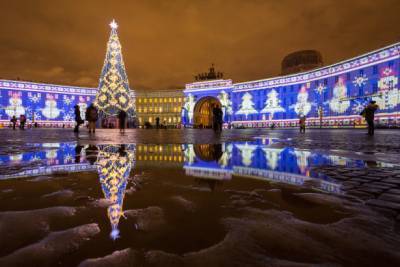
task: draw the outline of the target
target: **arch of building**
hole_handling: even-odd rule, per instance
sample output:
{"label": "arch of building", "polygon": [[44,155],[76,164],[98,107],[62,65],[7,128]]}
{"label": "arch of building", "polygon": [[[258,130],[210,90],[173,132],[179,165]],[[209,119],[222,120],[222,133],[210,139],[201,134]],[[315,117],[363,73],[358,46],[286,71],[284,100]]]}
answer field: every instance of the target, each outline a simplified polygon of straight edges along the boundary
{"label": "arch of building", "polygon": [[375,100],[380,107],[376,114],[376,121],[379,125],[389,127],[393,126],[400,127],[400,98],[399,89],[400,67],[400,42],[369,53],[328,66],[300,73],[260,80],[237,83],[232,83],[232,80],[217,80],[203,81],[186,84],[184,92],[185,96],[184,111],[182,115],[182,121],[186,127],[192,127],[196,125],[196,117],[199,111],[195,108],[199,102],[206,97],[217,98],[221,104],[224,114],[224,123],[233,127],[269,127],[273,125],[277,127],[291,127],[298,126],[298,118],[303,115],[307,118],[307,126],[312,127],[361,127],[366,123],[359,114],[370,100]]}
{"label": "arch of building", "polygon": [[195,106],[194,107],[194,126],[200,128],[211,128],[213,123],[213,108],[216,107],[221,107],[221,104],[217,97],[210,96],[206,96],[197,101]]}

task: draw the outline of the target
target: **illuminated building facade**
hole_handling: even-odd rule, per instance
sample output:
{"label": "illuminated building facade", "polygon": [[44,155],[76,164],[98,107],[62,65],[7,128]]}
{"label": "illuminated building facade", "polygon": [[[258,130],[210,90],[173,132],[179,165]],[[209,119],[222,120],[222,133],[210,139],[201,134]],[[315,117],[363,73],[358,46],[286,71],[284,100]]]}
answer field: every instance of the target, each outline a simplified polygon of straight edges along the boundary
{"label": "illuminated building facade", "polygon": [[375,100],[379,106],[375,116],[377,124],[385,126],[400,126],[400,96],[399,92],[400,58],[400,42],[387,47],[335,64],[300,73],[260,80],[237,83],[232,83],[232,80],[220,79],[208,81],[201,81],[187,84],[184,91],[185,101],[182,111],[182,122],[187,127],[210,126],[212,120],[208,119],[208,125],[204,125],[204,120],[200,119],[205,113],[202,107],[208,103],[208,114],[212,113],[210,109],[212,102],[217,102],[222,107],[225,124],[235,127],[269,127],[273,125],[277,127],[291,127],[298,126],[298,118],[302,115],[307,116],[307,126],[342,127],[356,127],[364,123],[360,113],[370,100]]}
{"label": "illuminated building facade", "polygon": [[160,120],[160,123],[169,127],[175,127],[181,124],[181,112],[184,100],[184,96],[182,90],[175,90],[173,91],[154,91],[150,92],[136,91],[136,111],[139,125],[142,126],[147,122],[154,126],[156,125],[156,120],[157,116]]}
{"label": "illuminated building facade", "polygon": [[177,144],[138,144],[136,147],[136,159],[139,166],[147,165],[165,167],[166,165],[173,166],[178,166],[183,165],[184,157],[181,145]]}
{"label": "illuminated building facade", "polygon": [[18,118],[21,115],[25,115],[29,123],[37,122],[39,126],[48,127],[63,127],[61,126],[72,127],[74,124],[74,105],[80,105],[81,116],[84,120],[86,109],[90,103],[94,102],[97,91],[97,88],[91,88],[68,86],[18,81],[0,80],[0,125],[3,126],[9,125],[11,119],[14,115]]}

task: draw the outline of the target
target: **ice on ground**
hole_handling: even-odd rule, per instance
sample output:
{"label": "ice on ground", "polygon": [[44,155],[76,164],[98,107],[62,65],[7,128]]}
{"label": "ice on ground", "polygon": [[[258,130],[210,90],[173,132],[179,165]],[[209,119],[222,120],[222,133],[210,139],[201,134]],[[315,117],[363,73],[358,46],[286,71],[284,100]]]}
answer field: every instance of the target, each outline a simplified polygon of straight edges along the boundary
{"label": "ice on ground", "polygon": [[174,196],[170,199],[175,203],[182,207],[187,211],[193,212],[195,209],[195,204],[191,201],[188,200],[181,196]]}
{"label": "ice on ground", "polygon": [[157,230],[161,228],[165,225],[165,219],[163,210],[159,207],[152,207],[154,206],[143,209],[128,210],[123,213],[129,218],[133,218],[135,221],[135,225],[137,230],[146,231],[150,231]]}
{"label": "ice on ground", "polygon": [[78,267],[127,267],[136,266],[137,264],[137,253],[133,250],[129,248],[122,250],[113,252],[113,253],[104,257],[91,259],[88,259],[80,263]]}
{"label": "ice on ground", "polygon": [[99,233],[100,229],[97,224],[92,223],[65,230],[63,231],[53,232],[40,241],[31,245],[27,246],[15,251],[7,256],[0,259],[0,266],[55,266],[60,259],[64,256],[67,256],[78,250],[83,243],[88,241],[92,237]]}
{"label": "ice on ground", "polygon": [[0,251],[1,255],[11,252],[23,246],[36,241],[44,237],[51,229],[51,225],[54,220],[61,218],[69,217],[75,215],[76,209],[72,207],[52,207],[48,208],[25,211],[8,211],[0,213]]}
{"label": "ice on ground", "polygon": [[[178,266],[293,266],[378,266],[400,266],[400,253],[398,249],[400,245],[400,234],[394,230],[394,222],[384,217],[380,217],[364,206],[357,204],[343,203],[348,209],[350,216],[330,224],[318,224],[297,219],[292,213],[271,209],[243,208],[240,217],[233,217],[221,219],[228,232],[224,239],[217,244],[205,249],[180,256],[163,252],[149,251],[146,256],[146,260],[153,266],[163,266],[163,262],[176,262]],[[328,205],[335,205],[340,201],[333,197],[325,197],[325,195],[314,194],[306,195],[307,199],[315,198],[317,202],[322,201]]]}
{"label": "ice on ground", "polygon": [[62,190],[58,191],[43,195],[42,197],[45,198],[60,199],[64,199],[69,198],[73,196],[74,192],[71,190],[65,189],[67,190]]}

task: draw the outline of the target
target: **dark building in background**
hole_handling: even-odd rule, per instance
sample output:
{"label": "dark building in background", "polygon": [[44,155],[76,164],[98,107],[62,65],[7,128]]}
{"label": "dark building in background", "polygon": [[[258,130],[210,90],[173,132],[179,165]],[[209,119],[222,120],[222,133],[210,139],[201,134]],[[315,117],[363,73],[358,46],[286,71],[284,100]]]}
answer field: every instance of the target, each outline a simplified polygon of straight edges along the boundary
{"label": "dark building in background", "polygon": [[310,70],[323,66],[323,62],[321,53],[315,50],[301,50],[303,51],[298,51],[291,53],[284,58],[281,64],[281,74],[284,75],[297,73],[305,71]]}

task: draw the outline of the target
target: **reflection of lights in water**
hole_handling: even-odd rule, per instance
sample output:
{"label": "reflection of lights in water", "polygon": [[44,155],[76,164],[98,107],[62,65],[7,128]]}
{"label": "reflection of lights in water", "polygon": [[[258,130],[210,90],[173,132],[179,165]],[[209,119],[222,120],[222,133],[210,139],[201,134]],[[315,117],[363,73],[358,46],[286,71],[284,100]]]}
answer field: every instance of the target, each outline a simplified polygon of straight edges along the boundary
{"label": "reflection of lights in water", "polygon": [[47,148],[58,148],[60,147],[60,143],[44,143],[43,142],[42,147]]}
{"label": "reflection of lights in water", "polygon": [[348,161],[346,158],[340,156],[332,155],[327,155],[326,158],[332,163],[330,164],[341,166],[346,166],[346,165]]}
{"label": "reflection of lights in water", "polygon": [[232,144],[223,144],[223,148],[222,149],[223,153],[221,157],[218,161],[218,164],[223,168],[224,168],[228,167],[229,163],[230,160],[232,156],[232,152],[233,148]]}
{"label": "reflection of lights in water", "polygon": [[264,150],[265,157],[267,161],[268,167],[274,170],[278,167],[278,165],[280,158],[280,154],[283,150],[284,149],[274,148],[262,148],[263,152]]}
{"label": "reflection of lights in water", "polygon": [[189,164],[189,165],[193,164],[196,157],[194,150],[193,144],[188,144],[185,150],[184,149],[185,162]]}
{"label": "reflection of lights in water", "polygon": [[242,158],[242,163],[246,166],[250,166],[252,162],[252,160],[254,153],[258,146],[256,145],[250,145],[246,142],[244,145],[240,144],[237,144],[236,146],[240,151]]}
{"label": "reflection of lights in water", "polygon": [[97,164],[98,168],[98,172],[103,193],[106,199],[110,201],[111,203],[107,210],[112,229],[110,236],[113,240],[119,238],[119,234],[118,225],[120,218],[123,214],[122,206],[129,175],[134,162],[135,154],[135,146],[124,146],[108,145],[106,146],[100,146]]}
{"label": "reflection of lights in water", "polygon": [[14,162],[18,162],[22,160],[23,159],[23,155],[22,153],[20,154],[16,154],[10,155],[10,160]]}
{"label": "reflection of lights in water", "polygon": [[312,153],[309,151],[300,150],[296,150],[293,152],[295,155],[297,160],[297,164],[301,172],[301,173],[305,173],[306,169],[307,168],[309,164],[308,165],[308,160]]}
{"label": "reflection of lights in water", "polygon": [[57,157],[57,150],[49,150],[47,151],[46,152],[46,159],[51,159],[49,160],[54,159]]}

